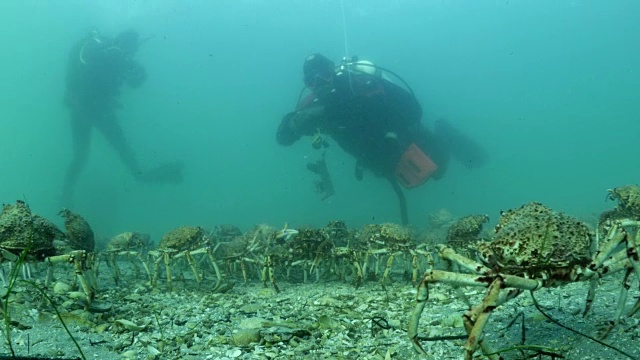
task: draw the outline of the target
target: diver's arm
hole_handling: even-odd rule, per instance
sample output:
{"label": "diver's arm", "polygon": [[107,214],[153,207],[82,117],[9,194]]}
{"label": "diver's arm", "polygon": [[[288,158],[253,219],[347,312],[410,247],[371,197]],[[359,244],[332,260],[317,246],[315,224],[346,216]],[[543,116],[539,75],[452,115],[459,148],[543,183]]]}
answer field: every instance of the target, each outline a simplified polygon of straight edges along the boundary
{"label": "diver's arm", "polygon": [[286,114],[283,118],[276,135],[276,139],[278,144],[286,146],[291,145],[305,135],[313,135],[317,130],[322,120],[324,113],[324,106],[314,106]]}
{"label": "diver's arm", "polygon": [[287,146],[291,145],[301,138],[301,134],[296,133],[293,128],[291,124],[291,119],[295,114],[295,112],[292,112],[285,115],[281,122],[276,135],[276,140],[279,145]]}
{"label": "diver's arm", "polygon": [[145,81],[147,77],[146,71],[144,67],[138,62],[134,60],[129,60],[126,64],[124,75],[124,79],[127,85],[128,85],[132,88],[137,88],[141,86]]}

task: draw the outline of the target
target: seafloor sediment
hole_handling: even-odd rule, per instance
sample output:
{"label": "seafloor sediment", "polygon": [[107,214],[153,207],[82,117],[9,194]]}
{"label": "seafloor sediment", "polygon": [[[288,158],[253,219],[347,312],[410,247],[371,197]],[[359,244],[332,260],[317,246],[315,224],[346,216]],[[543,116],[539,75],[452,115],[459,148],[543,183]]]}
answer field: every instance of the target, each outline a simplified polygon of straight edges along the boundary
{"label": "seafloor sediment", "polygon": [[[173,292],[162,281],[153,289],[143,273],[136,274],[129,262],[121,260],[122,280],[116,287],[110,268],[101,266],[96,304],[111,305],[111,310],[103,313],[87,312],[73,297],[73,290],[68,287],[74,280],[71,268],[56,264],[56,284],[46,290],[87,359],[417,359],[424,358],[415,353],[407,337],[408,318],[415,304],[415,287],[400,274],[392,274],[392,284],[383,289],[378,281],[367,281],[357,289],[348,281],[339,281],[326,274],[318,281],[303,283],[295,275],[290,282],[279,278],[280,293],[253,279],[246,284],[240,279],[234,279],[234,287],[223,293],[212,292],[214,281],[209,277],[198,287],[188,268],[177,272]],[[530,295],[524,294],[494,311],[485,332],[486,341],[496,350],[516,347],[522,343],[522,317],[524,321],[524,345],[544,347],[547,353],[560,355],[567,359],[626,359],[622,354],[550,322],[534,307]],[[48,301],[30,285],[19,281],[12,293],[8,307],[11,324],[11,342],[16,355],[52,358],[80,358],[79,352],[65,331]],[[586,319],[581,316],[587,289],[587,283],[574,283],[563,287],[536,291],[536,297],[547,313],[566,326],[595,337],[613,316],[620,287],[620,275],[604,280],[598,291],[593,311]],[[419,329],[422,336],[464,335],[461,315],[467,307],[458,292],[445,283],[430,286],[430,298],[423,314]],[[604,341],[639,359],[640,316],[634,316],[617,327]],[[462,359],[462,340],[422,341],[430,359]],[[532,350],[502,352],[505,359],[523,359],[537,352]],[[480,302],[483,289],[462,288],[473,303]],[[640,294],[637,281],[632,284],[627,306],[631,306]],[[45,268],[37,265],[32,275],[36,279],[44,279]],[[3,326],[5,337],[0,353],[10,355]],[[540,355],[539,359],[551,359],[552,355]]]}

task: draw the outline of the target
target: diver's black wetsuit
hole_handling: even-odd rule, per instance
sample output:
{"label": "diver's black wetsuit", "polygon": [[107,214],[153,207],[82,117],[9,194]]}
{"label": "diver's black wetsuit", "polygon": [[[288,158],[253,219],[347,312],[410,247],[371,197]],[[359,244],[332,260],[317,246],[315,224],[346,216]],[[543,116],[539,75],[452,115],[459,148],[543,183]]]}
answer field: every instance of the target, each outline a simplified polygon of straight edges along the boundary
{"label": "diver's black wetsuit", "polygon": [[303,136],[311,136],[319,132],[328,134],[347,152],[356,158],[359,165],[369,169],[377,176],[393,179],[396,164],[408,146],[415,143],[433,159],[439,167],[434,177],[440,177],[444,171],[448,156],[431,132],[421,124],[422,109],[414,96],[402,88],[379,76],[355,72],[342,72],[337,74],[331,84],[318,90],[300,103],[296,111],[286,115],[282,121],[277,132],[277,142],[282,145],[291,145]]}
{"label": "diver's black wetsuit", "polygon": [[132,58],[138,45],[137,36],[134,32],[125,32],[115,39],[92,33],[74,45],[69,56],[66,83],[65,103],[70,111],[70,121],[73,145],[73,159],[68,169],[63,187],[62,201],[65,206],[69,205],[78,176],[86,163],[89,152],[92,128],[98,129],[118,153],[129,172],[136,176],[140,174],[139,166],[132,149],[125,138],[116,116],[116,110],[119,106],[117,99],[120,93],[121,86],[125,83],[132,87],[139,87],[147,77],[144,68]]}

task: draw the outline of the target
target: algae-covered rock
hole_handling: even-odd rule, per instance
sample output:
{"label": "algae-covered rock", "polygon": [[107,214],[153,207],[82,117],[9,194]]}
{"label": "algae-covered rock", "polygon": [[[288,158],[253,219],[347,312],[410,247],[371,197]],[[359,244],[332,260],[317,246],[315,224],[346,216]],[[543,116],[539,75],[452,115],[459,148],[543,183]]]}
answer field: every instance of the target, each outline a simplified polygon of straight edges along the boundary
{"label": "algae-covered rock", "polygon": [[231,341],[230,341],[233,345],[241,347],[250,345],[252,343],[258,343],[261,339],[259,329],[240,329],[231,336]]}

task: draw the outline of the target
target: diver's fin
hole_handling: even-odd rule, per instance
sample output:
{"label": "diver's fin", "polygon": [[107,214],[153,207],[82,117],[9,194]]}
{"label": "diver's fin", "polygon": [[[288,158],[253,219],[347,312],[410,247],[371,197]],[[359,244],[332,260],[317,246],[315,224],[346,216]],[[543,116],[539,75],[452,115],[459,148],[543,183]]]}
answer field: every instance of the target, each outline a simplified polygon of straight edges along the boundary
{"label": "diver's fin", "polygon": [[452,125],[446,119],[438,119],[435,124],[435,135],[449,144],[449,149],[452,156],[464,166],[468,168],[474,168],[484,166],[488,161],[488,155],[483,147],[470,137]]}
{"label": "diver's fin", "polygon": [[143,172],[137,176],[137,180],[143,183],[152,184],[180,184],[183,180],[183,172],[184,164],[180,161],[175,161],[162,164],[147,171]]}

